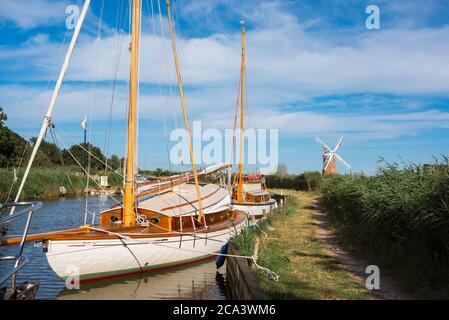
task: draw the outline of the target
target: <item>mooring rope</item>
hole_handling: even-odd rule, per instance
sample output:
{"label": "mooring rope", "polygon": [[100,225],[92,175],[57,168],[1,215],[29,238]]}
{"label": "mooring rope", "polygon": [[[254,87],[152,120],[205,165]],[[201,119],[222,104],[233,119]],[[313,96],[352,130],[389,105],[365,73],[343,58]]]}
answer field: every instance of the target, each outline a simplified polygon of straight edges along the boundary
{"label": "mooring rope", "polygon": [[253,260],[254,265],[257,269],[260,272],[266,276],[277,282],[278,282],[280,276],[273,271],[265,267],[261,266],[257,264],[257,257],[254,257]]}
{"label": "mooring rope", "polygon": [[249,226],[255,226],[260,230],[266,240],[267,236],[268,238],[268,234],[256,223],[254,223]]}
{"label": "mooring rope", "polygon": [[[177,249],[180,250],[189,251],[191,252],[202,253],[210,255],[229,257],[245,259],[253,260],[252,261],[257,270],[266,276],[277,282],[279,279],[279,275],[273,271],[265,267],[261,266],[257,263],[258,258],[259,257],[255,255],[249,256],[230,254],[219,253],[215,252],[209,252],[201,250],[190,249],[182,248]],[[173,248],[169,246],[164,246],[163,244],[159,243],[154,243],[152,244],[168,248]]]}

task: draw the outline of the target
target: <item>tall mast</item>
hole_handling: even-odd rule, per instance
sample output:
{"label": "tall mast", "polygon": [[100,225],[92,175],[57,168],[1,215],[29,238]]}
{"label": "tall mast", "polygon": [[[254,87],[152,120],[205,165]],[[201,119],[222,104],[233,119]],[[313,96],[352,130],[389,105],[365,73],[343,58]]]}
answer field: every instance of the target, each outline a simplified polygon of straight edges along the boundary
{"label": "tall mast", "polygon": [[169,0],[166,0],[166,5],[167,9],[169,26],[173,50],[174,61],[176,70],[179,90],[183,112],[184,119],[186,131],[187,141],[188,141],[190,157],[192,165],[192,169],[194,177],[196,191],[198,199],[199,206],[199,210],[198,221],[201,221],[203,214],[203,209],[201,196],[195,163],[190,134],[189,125],[185,103],[184,97],[181,77],[176,47],[173,27],[171,15],[170,4]]}
{"label": "tall mast", "polygon": [[128,120],[127,162],[125,186],[123,200],[123,226],[132,226],[136,224],[135,213],[135,182],[136,166],[135,162],[136,150],[137,105],[138,83],[139,43],[140,38],[141,16],[141,0],[132,0],[132,25],[131,48],[130,84]]}
{"label": "tall mast", "polygon": [[241,68],[241,107],[240,130],[240,149],[239,172],[239,180],[237,188],[237,202],[242,202],[243,200],[242,188],[243,178],[243,165],[244,143],[244,133],[243,135],[244,127],[244,101],[245,69],[245,25],[243,20],[241,21],[242,27],[242,45]]}

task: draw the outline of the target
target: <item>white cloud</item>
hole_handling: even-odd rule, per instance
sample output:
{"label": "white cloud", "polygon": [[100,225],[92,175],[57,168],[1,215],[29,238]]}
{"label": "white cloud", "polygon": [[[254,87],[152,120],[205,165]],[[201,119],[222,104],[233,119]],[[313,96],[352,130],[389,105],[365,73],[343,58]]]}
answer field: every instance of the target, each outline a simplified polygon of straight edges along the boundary
{"label": "white cloud", "polygon": [[[366,112],[350,113],[338,113],[302,111],[294,111],[284,112],[274,109],[260,109],[250,106],[247,115],[247,127],[279,129],[281,137],[312,137],[316,135],[331,136],[344,133],[351,135],[352,139],[361,141],[383,139],[390,139],[402,136],[415,135],[425,130],[440,128],[449,128],[449,113],[434,109],[423,111],[396,113],[388,111],[376,114],[371,114]],[[107,87],[98,87],[94,89],[87,87],[65,86],[62,91],[54,113],[54,120],[57,125],[81,121],[84,115],[91,115],[94,121],[107,121],[111,98],[111,89]],[[38,128],[41,122],[51,96],[51,91],[14,85],[2,85],[0,89],[0,105],[4,106],[10,120],[7,122],[14,127],[23,128],[25,123],[27,127]],[[202,91],[195,91],[191,92],[187,101],[190,120],[203,120],[203,127],[213,127],[223,129],[232,127],[234,114],[233,97],[226,96],[226,91],[214,91],[215,96],[208,94],[206,100]],[[141,93],[139,112],[141,119],[146,119],[162,123],[162,117],[165,116],[169,129],[173,128],[174,114],[176,114],[178,125],[183,127],[178,96],[160,96],[156,93]],[[126,94],[123,85],[116,89],[116,94],[112,117],[116,120],[124,120],[126,113]]]}
{"label": "white cloud", "polygon": [[[285,91],[294,92],[292,99],[308,96],[328,94],[368,92],[403,94],[440,94],[449,91],[449,55],[449,44],[440,40],[449,38],[449,27],[436,29],[396,30],[384,30],[353,35],[349,44],[341,45],[328,38],[313,38],[304,27],[287,14],[275,28],[257,28],[247,33],[247,54],[248,80],[255,87],[269,91],[274,95],[282,95]],[[234,85],[239,72],[240,54],[240,34],[217,34],[204,38],[178,39],[184,83],[205,87]],[[94,38],[84,35],[78,45],[69,70],[67,80],[90,81],[94,79],[107,80],[112,78],[115,55],[119,42],[117,36],[108,36],[97,44]],[[141,42],[141,81],[153,84],[175,82],[171,46],[168,42],[162,45],[160,38],[145,34]],[[36,70],[40,74],[29,74],[30,79],[46,75],[58,59],[58,45],[42,39],[39,43],[25,43],[21,48],[3,48],[0,58],[4,62],[26,57],[21,70]],[[128,39],[125,35],[121,40],[121,60],[118,76],[120,80],[126,81],[128,74]],[[167,78],[165,61],[168,61],[169,78]]]}
{"label": "white cloud", "polygon": [[[303,101],[313,101],[313,97],[331,94],[373,93],[407,95],[446,94],[449,90],[449,44],[441,39],[449,39],[449,27],[434,29],[392,29],[373,32],[343,34],[341,39],[331,37],[337,33],[317,36],[309,32],[310,21],[302,21],[288,12],[276,1],[252,8],[243,4],[239,12],[254,24],[247,32],[247,72],[249,111],[256,125],[278,128],[296,135],[342,132],[352,132],[365,139],[388,138],[415,133],[435,125],[446,128],[446,113],[437,111],[382,115],[358,114],[326,114],[307,111],[282,113],[277,109]],[[227,34],[217,33],[207,37],[179,38],[178,43],[188,108],[192,119],[206,119],[223,127],[229,127],[232,122],[237,80],[240,66],[240,34],[236,32]],[[84,32],[76,48],[57,108],[55,119],[70,121],[89,111],[92,102],[92,91],[88,88],[92,80],[107,81],[113,78],[116,52],[119,46],[121,58],[117,77],[122,83],[116,106],[126,107],[126,83],[129,73],[128,36],[119,37],[108,31],[99,43]],[[17,76],[20,80],[47,80],[52,69],[59,70],[65,48],[40,33],[18,47],[1,47],[0,60],[6,70],[1,77]],[[141,60],[140,77],[144,85],[176,84],[171,47],[167,35],[163,44],[160,37],[144,33],[141,42]],[[1,86],[2,101],[12,121],[23,122],[35,117],[41,119],[49,100],[50,91],[19,86]],[[179,110],[176,85],[169,104],[164,96],[141,90],[141,117],[155,119],[163,113],[172,114],[166,106]],[[95,113],[98,119],[106,119],[112,90],[101,85],[97,90],[97,103]],[[216,2],[190,2],[182,12],[209,12]],[[74,81],[86,82],[82,87],[73,86]],[[411,109],[415,106],[408,101],[403,104]],[[125,113],[118,112],[114,117],[123,118]],[[14,7],[12,1],[6,1],[10,9]],[[333,105],[343,103],[337,100]],[[198,5],[205,6],[200,11]]]}
{"label": "white cloud", "polygon": [[67,1],[36,0],[27,0],[26,2],[13,0],[2,0],[0,3],[0,20],[11,21],[19,27],[23,29],[29,29],[44,25],[52,25],[58,23],[63,24],[66,18],[65,13],[65,9],[67,5]]}

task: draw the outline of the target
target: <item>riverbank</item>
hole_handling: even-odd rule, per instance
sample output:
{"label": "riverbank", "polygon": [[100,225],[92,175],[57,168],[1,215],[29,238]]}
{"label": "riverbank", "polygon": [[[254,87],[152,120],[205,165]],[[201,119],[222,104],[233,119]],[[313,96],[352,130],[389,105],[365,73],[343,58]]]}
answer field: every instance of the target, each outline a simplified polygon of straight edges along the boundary
{"label": "riverbank", "polygon": [[375,298],[356,278],[341,265],[326,254],[324,247],[316,235],[316,228],[314,224],[314,212],[313,201],[319,198],[319,194],[315,193],[284,190],[284,194],[289,195],[286,204],[266,220],[259,225],[267,234],[266,238],[260,230],[246,230],[240,236],[236,238],[236,242],[243,255],[252,255],[256,236],[260,237],[259,257],[258,264],[276,272],[279,276],[278,283],[259,273],[255,273],[256,278],[264,292],[273,299],[371,299]]}
{"label": "riverbank", "polygon": [[[81,174],[74,169],[70,167],[55,166],[47,168],[32,168],[22,193],[21,200],[49,200],[59,197],[60,193],[60,187],[64,186],[67,191],[66,196],[74,196],[78,194],[83,194],[86,187],[86,176]],[[17,192],[23,172],[23,169],[18,172],[16,181],[13,185],[14,173],[10,170],[0,169],[0,201],[12,200]],[[108,175],[109,186],[113,187],[120,186],[122,182],[121,178],[118,174],[112,173]],[[96,187],[96,185],[90,180],[90,187]]]}

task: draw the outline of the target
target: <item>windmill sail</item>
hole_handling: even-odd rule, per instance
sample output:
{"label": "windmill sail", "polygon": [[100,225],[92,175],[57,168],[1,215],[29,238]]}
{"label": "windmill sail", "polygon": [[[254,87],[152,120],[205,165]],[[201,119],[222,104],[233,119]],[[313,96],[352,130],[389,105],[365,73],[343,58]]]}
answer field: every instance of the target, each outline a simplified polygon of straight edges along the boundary
{"label": "windmill sail", "polygon": [[343,136],[341,136],[335,147],[332,149],[325,144],[322,140],[317,137],[315,139],[323,148],[323,168],[322,173],[325,175],[332,174],[336,173],[336,161],[338,160],[351,170],[351,167],[342,157],[337,154],[337,152],[341,146],[343,141]]}

